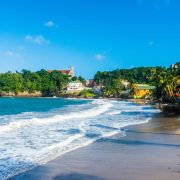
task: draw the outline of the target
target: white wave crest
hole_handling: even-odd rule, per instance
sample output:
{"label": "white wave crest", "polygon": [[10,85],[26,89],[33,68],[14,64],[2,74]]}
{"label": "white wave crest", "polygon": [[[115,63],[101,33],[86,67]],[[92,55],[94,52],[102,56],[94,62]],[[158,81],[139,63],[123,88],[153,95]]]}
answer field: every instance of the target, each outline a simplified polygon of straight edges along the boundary
{"label": "white wave crest", "polygon": [[121,110],[114,110],[116,111],[112,111],[106,114],[110,115],[114,115],[121,114]]}
{"label": "white wave crest", "polygon": [[53,123],[56,123],[71,119],[81,119],[94,117],[99,115],[105,112],[114,105],[106,101],[100,100],[96,100],[92,102],[95,106],[96,103],[97,107],[82,111],[75,112],[67,114],[61,115],[56,115],[52,117],[46,118],[34,118],[30,119],[22,120],[11,122],[9,124],[0,126],[0,133],[2,133],[14,130],[28,126],[36,125],[45,125]]}

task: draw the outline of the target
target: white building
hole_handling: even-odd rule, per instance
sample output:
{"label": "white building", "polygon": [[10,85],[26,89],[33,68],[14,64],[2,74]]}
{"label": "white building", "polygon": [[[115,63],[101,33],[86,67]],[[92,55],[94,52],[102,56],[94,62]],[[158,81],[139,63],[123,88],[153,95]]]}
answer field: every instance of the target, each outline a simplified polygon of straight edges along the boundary
{"label": "white building", "polygon": [[121,83],[127,88],[130,83],[126,80],[122,79],[124,80],[121,80]]}
{"label": "white building", "polygon": [[67,91],[80,91],[84,90],[85,86],[84,88],[83,84],[78,80],[74,81],[72,81],[68,83],[67,87]]}

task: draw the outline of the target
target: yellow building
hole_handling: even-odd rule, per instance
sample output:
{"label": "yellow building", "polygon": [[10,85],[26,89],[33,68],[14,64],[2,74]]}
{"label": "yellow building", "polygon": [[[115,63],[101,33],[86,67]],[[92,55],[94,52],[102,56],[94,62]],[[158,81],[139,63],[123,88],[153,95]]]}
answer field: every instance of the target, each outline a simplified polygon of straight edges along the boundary
{"label": "yellow building", "polygon": [[134,97],[135,99],[140,98],[144,98],[149,97],[152,93],[152,92],[155,88],[155,86],[151,86],[146,84],[134,84],[133,87],[134,93]]}
{"label": "yellow building", "polygon": [[180,97],[180,83],[176,88],[174,93],[175,97]]}

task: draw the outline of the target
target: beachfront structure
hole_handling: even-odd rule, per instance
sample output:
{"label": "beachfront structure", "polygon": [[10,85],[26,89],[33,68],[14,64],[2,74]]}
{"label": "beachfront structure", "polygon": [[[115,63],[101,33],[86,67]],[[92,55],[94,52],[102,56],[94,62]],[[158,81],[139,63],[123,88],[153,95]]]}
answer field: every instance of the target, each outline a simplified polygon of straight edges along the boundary
{"label": "beachfront structure", "polygon": [[151,86],[146,84],[134,84],[133,87],[134,94],[134,98],[146,98],[150,96],[155,88],[155,86]]}
{"label": "beachfront structure", "polygon": [[75,81],[70,81],[67,86],[67,91],[81,91],[85,89],[83,88],[85,88],[81,82],[82,81],[77,80]]}
{"label": "beachfront structure", "polygon": [[74,77],[74,67],[71,66],[68,70],[48,70],[49,74],[50,73],[54,71],[57,71],[63,74],[68,75],[71,77]]}

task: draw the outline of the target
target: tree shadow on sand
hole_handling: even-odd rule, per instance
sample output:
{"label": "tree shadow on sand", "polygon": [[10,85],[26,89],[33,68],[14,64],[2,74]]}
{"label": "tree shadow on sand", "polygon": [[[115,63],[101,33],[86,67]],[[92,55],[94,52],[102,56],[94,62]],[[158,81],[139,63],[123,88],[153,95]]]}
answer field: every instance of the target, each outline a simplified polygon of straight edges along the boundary
{"label": "tree shadow on sand", "polygon": [[61,174],[53,178],[53,180],[106,180],[103,178],[99,178],[101,177],[91,175],[76,173],[71,173],[67,174]]}

